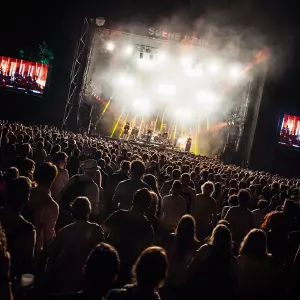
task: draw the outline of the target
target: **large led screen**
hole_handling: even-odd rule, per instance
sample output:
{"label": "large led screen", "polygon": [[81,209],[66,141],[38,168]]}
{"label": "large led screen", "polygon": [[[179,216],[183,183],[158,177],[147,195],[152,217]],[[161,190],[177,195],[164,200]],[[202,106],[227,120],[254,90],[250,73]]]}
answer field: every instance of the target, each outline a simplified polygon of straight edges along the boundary
{"label": "large led screen", "polygon": [[21,59],[0,56],[0,88],[4,88],[11,89],[22,92],[26,93],[39,94],[43,94],[46,85],[48,70],[48,65],[36,62],[28,61]]}
{"label": "large led screen", "polygon": [[298,116],[294,116],[286,114],[285,114],[281,120],[280,123],[280,130],[279,143],[286,146],[294,148],[300,148],[300,117]]}

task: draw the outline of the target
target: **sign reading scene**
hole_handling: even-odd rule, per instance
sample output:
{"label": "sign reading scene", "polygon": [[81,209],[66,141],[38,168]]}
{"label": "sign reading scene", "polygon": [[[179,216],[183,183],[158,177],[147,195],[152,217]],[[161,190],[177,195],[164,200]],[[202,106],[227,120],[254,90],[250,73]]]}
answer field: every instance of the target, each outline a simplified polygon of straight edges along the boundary
{"label": "sign reading scene", "polygon": [[148,35],[151,37],[161,39],[184,43],[191,44],[195,46],[209,46],[209,44],[208,40],[204,38],[200,38],[193,36],[185,34],[179,32],[175,32],[159,29],[152,27],[148,29]]}

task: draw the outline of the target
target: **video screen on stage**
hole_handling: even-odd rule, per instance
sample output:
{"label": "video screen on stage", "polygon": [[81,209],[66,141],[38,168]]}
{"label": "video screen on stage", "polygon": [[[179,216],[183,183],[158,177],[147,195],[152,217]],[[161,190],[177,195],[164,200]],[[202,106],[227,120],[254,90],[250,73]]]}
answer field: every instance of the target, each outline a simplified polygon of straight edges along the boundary
{"label": "video screen on stage", "polygon": [[48,65],[36,62],[28,61],[22,59],[0,56],[0,88],[9,89],[21,92],[42,95],[44,91],[46,84],[48,72]]}
{"label": "video screen on stage", "polygon": [[281,120],[280,127],[280,133],[279,144],[280,144],[293,148],[300,148],[300,116],[294,116],[286,114],[285,114]]}

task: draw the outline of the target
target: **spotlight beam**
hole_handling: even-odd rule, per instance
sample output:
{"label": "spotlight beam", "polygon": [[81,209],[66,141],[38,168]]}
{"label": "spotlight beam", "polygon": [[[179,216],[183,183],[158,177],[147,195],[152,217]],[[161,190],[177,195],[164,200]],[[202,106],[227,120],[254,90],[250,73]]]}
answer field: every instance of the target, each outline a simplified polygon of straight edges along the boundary
{"label": "spotlight beam", "polygon": [[110,136],[110,138],[112,138],[116,130],[123,115],[124,111],[124,109],[123,109],[114,127]]}

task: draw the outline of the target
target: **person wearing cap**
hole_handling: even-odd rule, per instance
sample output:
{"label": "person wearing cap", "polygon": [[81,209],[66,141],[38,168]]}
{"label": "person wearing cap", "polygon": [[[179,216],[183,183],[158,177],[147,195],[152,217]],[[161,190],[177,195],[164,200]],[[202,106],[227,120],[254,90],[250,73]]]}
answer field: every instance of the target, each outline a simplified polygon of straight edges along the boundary
{"label": "person wearing cap", "polygon": [[89,159],[84,161],[80,168],[80,173],[82,174],[77,174],[71,177],[69,181],[63,189],[61,193],[61,203],[65,210],[70,208],[70,204],[74,201],[76,197],[83,196],[87,197],[90,200],[92,209],[91,214],[91,219],[97,221],[99,214],[102,210],[103,204],[103,190],[101,186],[101,175],[98,169],[97,161],[93,159]]}

